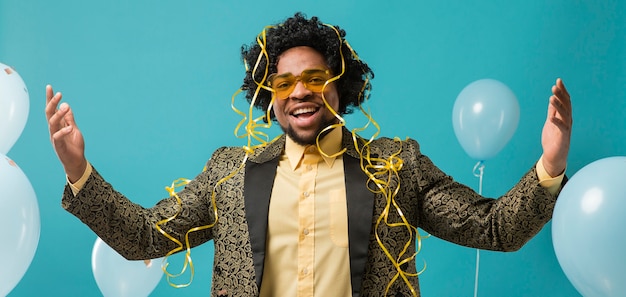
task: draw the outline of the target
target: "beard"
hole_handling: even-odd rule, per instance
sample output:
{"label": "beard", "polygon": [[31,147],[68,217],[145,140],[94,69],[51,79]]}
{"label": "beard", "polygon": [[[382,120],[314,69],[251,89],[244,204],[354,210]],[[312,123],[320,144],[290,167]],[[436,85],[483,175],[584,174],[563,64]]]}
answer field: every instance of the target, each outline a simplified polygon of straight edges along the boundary
{"label": "beard", "polygon": [[323,120],[318,127],[317,131],[312,136],[302,135],[298,134],[290,125],[285,127],[285,126],[279,124],[284,133],[289,137],[296,143],[303,146],[312,145],[316,143],[317,136],[320,135],[320,140],[332,130],[328,130],[323,133],[321,131],[332,125],[337,123],[338,119],[333,116],[333,117]]}

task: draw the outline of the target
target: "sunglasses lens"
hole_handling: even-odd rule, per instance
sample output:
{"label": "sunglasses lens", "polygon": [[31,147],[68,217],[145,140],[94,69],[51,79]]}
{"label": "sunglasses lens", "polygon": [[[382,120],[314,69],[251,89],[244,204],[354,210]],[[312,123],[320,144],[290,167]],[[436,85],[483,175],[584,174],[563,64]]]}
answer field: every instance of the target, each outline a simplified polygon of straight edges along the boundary
{"label": "sunglasses lens", "polygon": [[314,92],[321,92],[325,84],[330,78],[329,71],[325,70],[315,69],[310,70],[305,70],[301,75],[301,80],[304,84],[306,88]]}
{"label": "sunglasses lens", "polygon": [[313,92],[322,92],[325,84],[330,78],[330,74],[328,70],[314,69],[307,69],[302,72],[300,76],[295,77],[292,73],[287,73],[279,75],[272,74],[268,79],[269,85],[275,90],[277,98],[282,99],[286,99],[293,91],[298,81],[301,81],[306,88]]}
{"label": "sunglasses lens", "polygon": [[292,74],[288,73],[288,74],[276,76],[274,78],[270,77],[270,85],[276,92],[276,94],[279,99],[283,99],[287,97],[293,90],[298,80]]}

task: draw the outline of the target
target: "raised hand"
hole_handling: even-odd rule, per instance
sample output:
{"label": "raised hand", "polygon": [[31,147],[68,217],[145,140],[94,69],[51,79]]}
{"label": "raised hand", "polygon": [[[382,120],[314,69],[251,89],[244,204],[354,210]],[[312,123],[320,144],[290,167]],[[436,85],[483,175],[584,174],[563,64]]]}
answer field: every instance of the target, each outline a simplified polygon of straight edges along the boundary
{"label": "raised hand", "polygon": [[84,139],[82,134],[76,125],[73,113],[69,105],[66,103],[59,104],[62,98],[62,94],[58,92],[54,94],[52,87],[48,84],[46,87],[46,103],[45,112],[48,123],[51,143],[58,157],[62,164],[70,182],[76,182],[83,174],[87,166],[87,162],[84,153]]}
{"label": "raised hand", "polygon": [[566,166],[570,143],[573,122],[572,115],[572,106],[569,93],[560,77],[552,88],[552,95],[550,96],[548,110],[547,118],[542,131],[543,164],[548,174],[554,177],[564,172]]}

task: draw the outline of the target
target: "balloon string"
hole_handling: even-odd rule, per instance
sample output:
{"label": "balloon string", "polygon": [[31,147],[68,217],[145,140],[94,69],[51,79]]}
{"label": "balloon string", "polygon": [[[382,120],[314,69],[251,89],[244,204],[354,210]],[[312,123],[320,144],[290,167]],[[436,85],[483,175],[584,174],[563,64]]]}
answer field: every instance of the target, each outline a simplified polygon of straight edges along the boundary
{"label": "balloon string", "polygon": [[[474,166],[473,171],[474,176],[478,177],[479,179],[479,188],[478,192],[481,196],[482,194],[483,177],[484,171],[484,161],[480,161]],[[480,255],[480,250],[476,248],[476,265],[475,276],[474,293],[474,297],[478,297],[478,285],[479,277]]]}
{"label": "balloon string", "polygon": [[476,265],[475,278],[474,293],[474,297],[477,297],[478,295],[478,284],[479,276],[480,250],[478,249],[476,249]]}
{"label": "balloon string", "polygon": [[473,171],[474,176],[478,177],[479,179],[479,188],[478,192],[481,196],[482,194],[483,175],[484,169],[484,161],[480,161],[474,166]]}

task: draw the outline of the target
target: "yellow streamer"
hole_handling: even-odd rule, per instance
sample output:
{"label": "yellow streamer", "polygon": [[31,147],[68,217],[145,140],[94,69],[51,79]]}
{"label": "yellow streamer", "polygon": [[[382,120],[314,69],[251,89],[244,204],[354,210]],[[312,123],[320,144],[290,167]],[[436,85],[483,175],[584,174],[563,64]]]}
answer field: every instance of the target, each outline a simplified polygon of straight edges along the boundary
{"label": "yellow streamer", "polygon": [[[400,149],[387,159],[375,158],[371,157],[369,147],[370,141],[365,141],[358,150],[361,155],[361,165],[362,171],[368,175],[369,179],[368,183],[373,182],[376,188],[368,188],[373,192],[381,195],[386,198],[386,205],[383,211],[377,220],[375,226],[375,235],[377,242],[385,254],[397,271],[397,272],[386,287],[385,296],[394,282],[400,277],[409,288],[413,296],[417,296],[417,293],[410,283],[408,277],[416,277],[424,271],[426,267],[416,273],[408,273],[401,268],[402,265],[415,259],[416,255],[421,251],[421,241],[422,237],[419,233],[416,227],[411,225],[407,220],[398,204],[396,203],[395,198],[400,188],[400,183],[393,189],[389,188],[393,179],[400,180],[399,173],[403,165],[403,160],[397,156],[401,153],[401,140],[395,137],[394,141],[400,144]],[[402,250],[395,258],[383,243],[379,235],[378,230],[382,222],[390,227],[402,227],[406,228],[410,235]],[[407,257],[403,258],[407,252],[415,235],[417,246],[416,252]],[[389,216],[393,208],[401,218],[401,222],[395,223],[389,222]],[[354,133],[353,139],[356,148],[360,146]]]}

